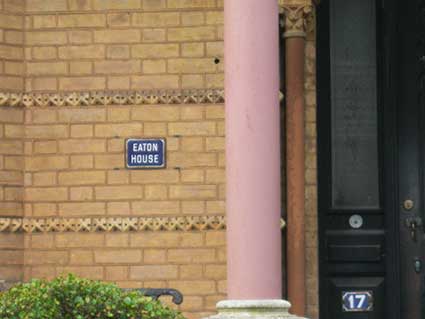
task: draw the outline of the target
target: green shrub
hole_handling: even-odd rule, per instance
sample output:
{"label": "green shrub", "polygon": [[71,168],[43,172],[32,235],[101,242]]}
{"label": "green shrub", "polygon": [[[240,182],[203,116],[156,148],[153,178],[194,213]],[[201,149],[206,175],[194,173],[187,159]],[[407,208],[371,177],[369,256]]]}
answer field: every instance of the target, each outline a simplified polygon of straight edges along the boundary
{"label": "green shrub", "polygon": [[180,313],[162,305],[159,301],[155,301],[136,291],[124,292],[115,285],[79,278],[72,275],[57,278],[50,282],[42,280],[34,280],[28,283],[20,284],[0,294],[0,319],[105,319],[109,318],[118,319],[184,319]]}

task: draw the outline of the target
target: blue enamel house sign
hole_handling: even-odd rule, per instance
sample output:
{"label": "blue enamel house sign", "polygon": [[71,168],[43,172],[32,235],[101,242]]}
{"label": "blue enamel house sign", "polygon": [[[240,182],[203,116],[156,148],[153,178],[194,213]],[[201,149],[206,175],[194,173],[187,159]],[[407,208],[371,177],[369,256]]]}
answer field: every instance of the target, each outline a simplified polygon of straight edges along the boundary
{"label": "blue enamel house sign", "polygon": [[165,168],[166,164],[165,153],[165,139],[128,139],[126,142],[126,164],[127,168],[133,169],[154,168]]}

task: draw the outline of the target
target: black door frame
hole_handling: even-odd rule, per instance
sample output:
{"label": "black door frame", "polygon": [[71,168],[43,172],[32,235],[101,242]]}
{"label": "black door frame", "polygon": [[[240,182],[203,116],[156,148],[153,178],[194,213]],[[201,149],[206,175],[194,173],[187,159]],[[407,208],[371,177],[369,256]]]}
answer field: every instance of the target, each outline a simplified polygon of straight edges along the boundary
{"label": "black door frame", "polygon": [[[380,148],[381,186],[381,202],[386,215],[385,222],[386,298],[387,311],[386,319],[400,319],[400,309],[399,240],[398,231],[399,227],[398,214],[398,200],[397,139],[397,39],[397,10],[398,0],[376,0],[379,13],[377,21],[378,43],[377,57],[378,61],[378,103],[380,139]],[[322,305],[327,303],[324,261],[321,252],[327,249],[324,235],[325,227],[325,219],[320,217],[320,213],[329,209],[330,199],[330,193],[320,191],[329,188],[331,167],[330,158],[331,147],[330,142],[331,131],[330,122],[330,74],[329,31],[330,25],[328,0],[322,0],[317,9],[317,36],[316,40],[317,74],[317,135],[318,193],[319,266],[319,318],[326,318],[326,311]]]}

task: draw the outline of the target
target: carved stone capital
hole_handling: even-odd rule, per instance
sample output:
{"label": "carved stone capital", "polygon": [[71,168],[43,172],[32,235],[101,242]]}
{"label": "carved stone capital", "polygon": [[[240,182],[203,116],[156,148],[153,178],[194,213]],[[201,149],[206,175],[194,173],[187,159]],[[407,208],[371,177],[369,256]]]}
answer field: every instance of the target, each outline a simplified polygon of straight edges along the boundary
{"label": "carved stone capital", "polygon": [[312,4],[302,4],[298,5],[290,4],[284,4],[284,0],[279,0],[280,13],[284,15],[283,16],[284,36],[285,38],[292,37],[305,37],[310,28],[312,24],[314,11]]}

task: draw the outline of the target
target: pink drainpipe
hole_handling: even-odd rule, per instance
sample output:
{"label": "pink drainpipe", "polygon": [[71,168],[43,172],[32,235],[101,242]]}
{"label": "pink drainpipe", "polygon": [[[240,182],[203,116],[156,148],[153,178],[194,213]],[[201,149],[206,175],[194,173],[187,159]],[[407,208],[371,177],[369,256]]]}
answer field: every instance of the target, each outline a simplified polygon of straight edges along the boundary
{"label": "pink drainpipe", "polygon": [[280,143],[278,33],[278,0],[225,0],[225,79],[226,101],[226,150],[227,192],[226,203],[228,228],[227,232],[228,264],[228,299],[244,300],[255,299],[281,299],[282,293],[280,213],[281,209],[280,166],[281,168]]}

